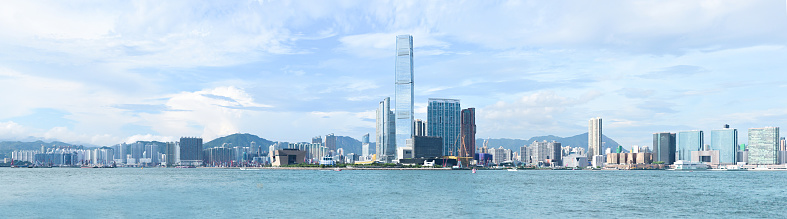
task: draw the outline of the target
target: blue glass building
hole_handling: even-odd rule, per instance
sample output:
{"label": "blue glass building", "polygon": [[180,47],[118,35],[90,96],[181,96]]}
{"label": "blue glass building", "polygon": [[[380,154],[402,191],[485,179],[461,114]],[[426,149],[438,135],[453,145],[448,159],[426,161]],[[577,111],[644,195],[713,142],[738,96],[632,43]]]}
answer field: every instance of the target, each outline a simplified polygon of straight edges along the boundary
{"label": "blue glass building", "polygon": [[460,110],[461,112],[460,101],[457,99],[448,99],[428,98],[427,121],[427,136],[442,137],[443,141],[443,156],[459,156],[459,147],[460,142],[458,142],[460,135]]}
{"label": "blue glass building", "polygon": [[719,130],[711,130],[711,150],[719,150],[719,162],[721,163],[732,164],[736,163],[737,159],[738,143],[738,134],[737,129],[726,128]]}
{"label": "blue glass building", "polygon": [[670,165],[674,163],[676,156],[676,137],[675,133],[653,133],[653,161],[662,161],[666,165]]}
{"label": "blue glass building", "polygon": [[691,151],[698,151],[702,150],[702,146],[704,145],[704,135],[703,131],[696,130],[692,131],[683,131],[678,133],[677,151],[676,152],[677,160],[682,160],[687,161],[691,160]]}
{"label": "blue glass building", "polygon": [[414,97],[413,84],[413,40],[411,35],[400,35],[396,37],[396,50],[395,73],[395,109],[396,141],[396,147],[406,147],[406,140],[412,138],[414,132],[413,125],[413,114],[414,108],[413,101]]}

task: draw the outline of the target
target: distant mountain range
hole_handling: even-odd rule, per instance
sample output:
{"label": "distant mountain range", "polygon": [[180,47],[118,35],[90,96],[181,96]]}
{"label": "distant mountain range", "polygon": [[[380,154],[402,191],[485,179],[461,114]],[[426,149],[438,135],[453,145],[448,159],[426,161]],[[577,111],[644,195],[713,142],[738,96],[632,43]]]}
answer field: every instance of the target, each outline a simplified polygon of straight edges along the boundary
{"label": "distant mountain range", "polygon": [[[569,137],[561,137],[552,135],[533,137],[527,140],[519,139],[486,139],[489,147],[499,148],[501,146],[506,149],[510,149],[514,151],[519,151],[520,146],[529,145],[535,141],[543,141],[545,140],[549,142],[553,141],[560,142],[562,146],[581,147],[587,150],[588,140],[588,133],[581,134]],[[619,144],[615,141],[602,134],[602,142],[605,142],[602,151],[608,148],[616,148]],[[483,143],[485,139],[476,139],[476,148],[483,147]]]}
{"label": "distant mountain range", "polygon": [[[489,147],[499,148],[500,146],[517,152],[522,145],[529,145],[534,141],[555,141],[559,142],[564,146],[581,147],[587,149],[587,133],[581,134],[569,137],[560,137],[552,135],[533,137],[527,140],[519,139],[508,139],[504,138],[496,139],[487,139]],[[229,143],[233,146],[249,146],[252,141],[261,146],[265,152],[267,148],[275,142],[247,133],[237,133],[215,139],[205,143],[202,147],[207,148],[219,147],[225,143]],[[38,140],[33,142],[7,141],[0,142],[0,158],[6,157],[10,157],[10,153],[15,150],[40,150],[42,144],[48,148],[55,146],[61,147],[84,148],[89,148],[81,145],[74,145],[58,141],[46,142]],[[337,148],[343,148],[345,154],[350,153],[361,154],[362,150],[360,141],[351,137],[345,136],[336,136],[337,140]],[[605,144],[603,149],[617,147],[619,144],[606,136],[602,136],[602,140]],[[159,151],[164,153],[166,145],[164,142],[152,141],[139,141],[145,144],[155,144],[159,146]],[[483,146],[484,139],[476,139],[476,149]]]}

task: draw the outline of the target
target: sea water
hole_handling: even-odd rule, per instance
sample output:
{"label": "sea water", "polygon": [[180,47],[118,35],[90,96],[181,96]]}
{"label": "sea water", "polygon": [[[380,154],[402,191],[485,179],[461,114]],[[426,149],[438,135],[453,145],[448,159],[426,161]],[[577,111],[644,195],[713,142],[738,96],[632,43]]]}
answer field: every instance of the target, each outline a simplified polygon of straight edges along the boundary
{"label": "sea water", "polygon": [[652,218],[722,217],[727,218],[787,218],[787,171],[553,171],[549,170],[513,171],[481,170],[474,174],[468,170],[269,170],[144,168],[87,169],[75,168],[0,168],[0,218],[525,218],[566,217],[617,218],[621,217]]}

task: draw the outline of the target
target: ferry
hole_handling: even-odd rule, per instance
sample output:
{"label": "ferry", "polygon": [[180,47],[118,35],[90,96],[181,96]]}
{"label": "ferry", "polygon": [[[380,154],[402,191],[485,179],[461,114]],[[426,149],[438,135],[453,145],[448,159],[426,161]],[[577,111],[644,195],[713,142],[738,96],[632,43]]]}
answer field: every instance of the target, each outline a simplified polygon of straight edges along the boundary
{"label": "ferry", "polygon": [[332,166],[336,164],[332,157],[328,156],[323,156],[320,161],[320,165],[328,165]]}

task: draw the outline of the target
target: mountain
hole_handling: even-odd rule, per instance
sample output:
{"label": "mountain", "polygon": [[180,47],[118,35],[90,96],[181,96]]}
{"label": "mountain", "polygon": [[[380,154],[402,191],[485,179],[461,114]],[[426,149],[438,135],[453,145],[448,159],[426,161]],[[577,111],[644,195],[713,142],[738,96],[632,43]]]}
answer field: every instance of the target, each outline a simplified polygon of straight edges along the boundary
{"label": "mountain", "polygon": [[57,141],[49,142],[48,143],[40,140],[32,142],[10,141],[6,141],[0,142],[0,158],[11,158],[11,152],[17,150],[41,150],[41,146],[44,145],[46,148],[59,147],[83,148],[86,148],[81,145],[74,145],[62,142]]}
{"label": "mountain", "polygon": [[[562,137],[551,135],[533,137],[527,140],[519,139],[488,139],[488,146],[497,148],[501,146],[506,149],[510,149],[514,151],[519,151],[519,148],[524,145],[529,145],[535,141],[543,141],[545,140],[549,142],[553,141],[560,142],[562,146],[581,147],[587,150],[588,138],[588,133],[581,134],[569,137]],[[602,142],[605,142],[604,146],[601,150],[606,150],[606,148],[615,148],[620,144],[604,135],[602,135]],[[483,143],[485,139],[476,139],[476,146],[478,148],[483,147]]]}
{"label": "mountain", "polygon": [[358,140],[351,137],[345,136],[336,136],[337,149],[338,148],[343,148],[344,154],[353,153],[357,154],[361,154],[362,152],[362,143]]}
{"label": "mountain", "polygon": [[273,144],[273,142],[263,138],[258,137],[258,136],[246,133],[242,134],[238,133],[218,138],[203,144],[203,148],[207,148],[220,147],[225,143],[229,143],[233,146],[245,146],[243,147],[250,146],[250,142],[255,142],[257,146],[262,146],[263,150],[267,151],[267,147]]}

